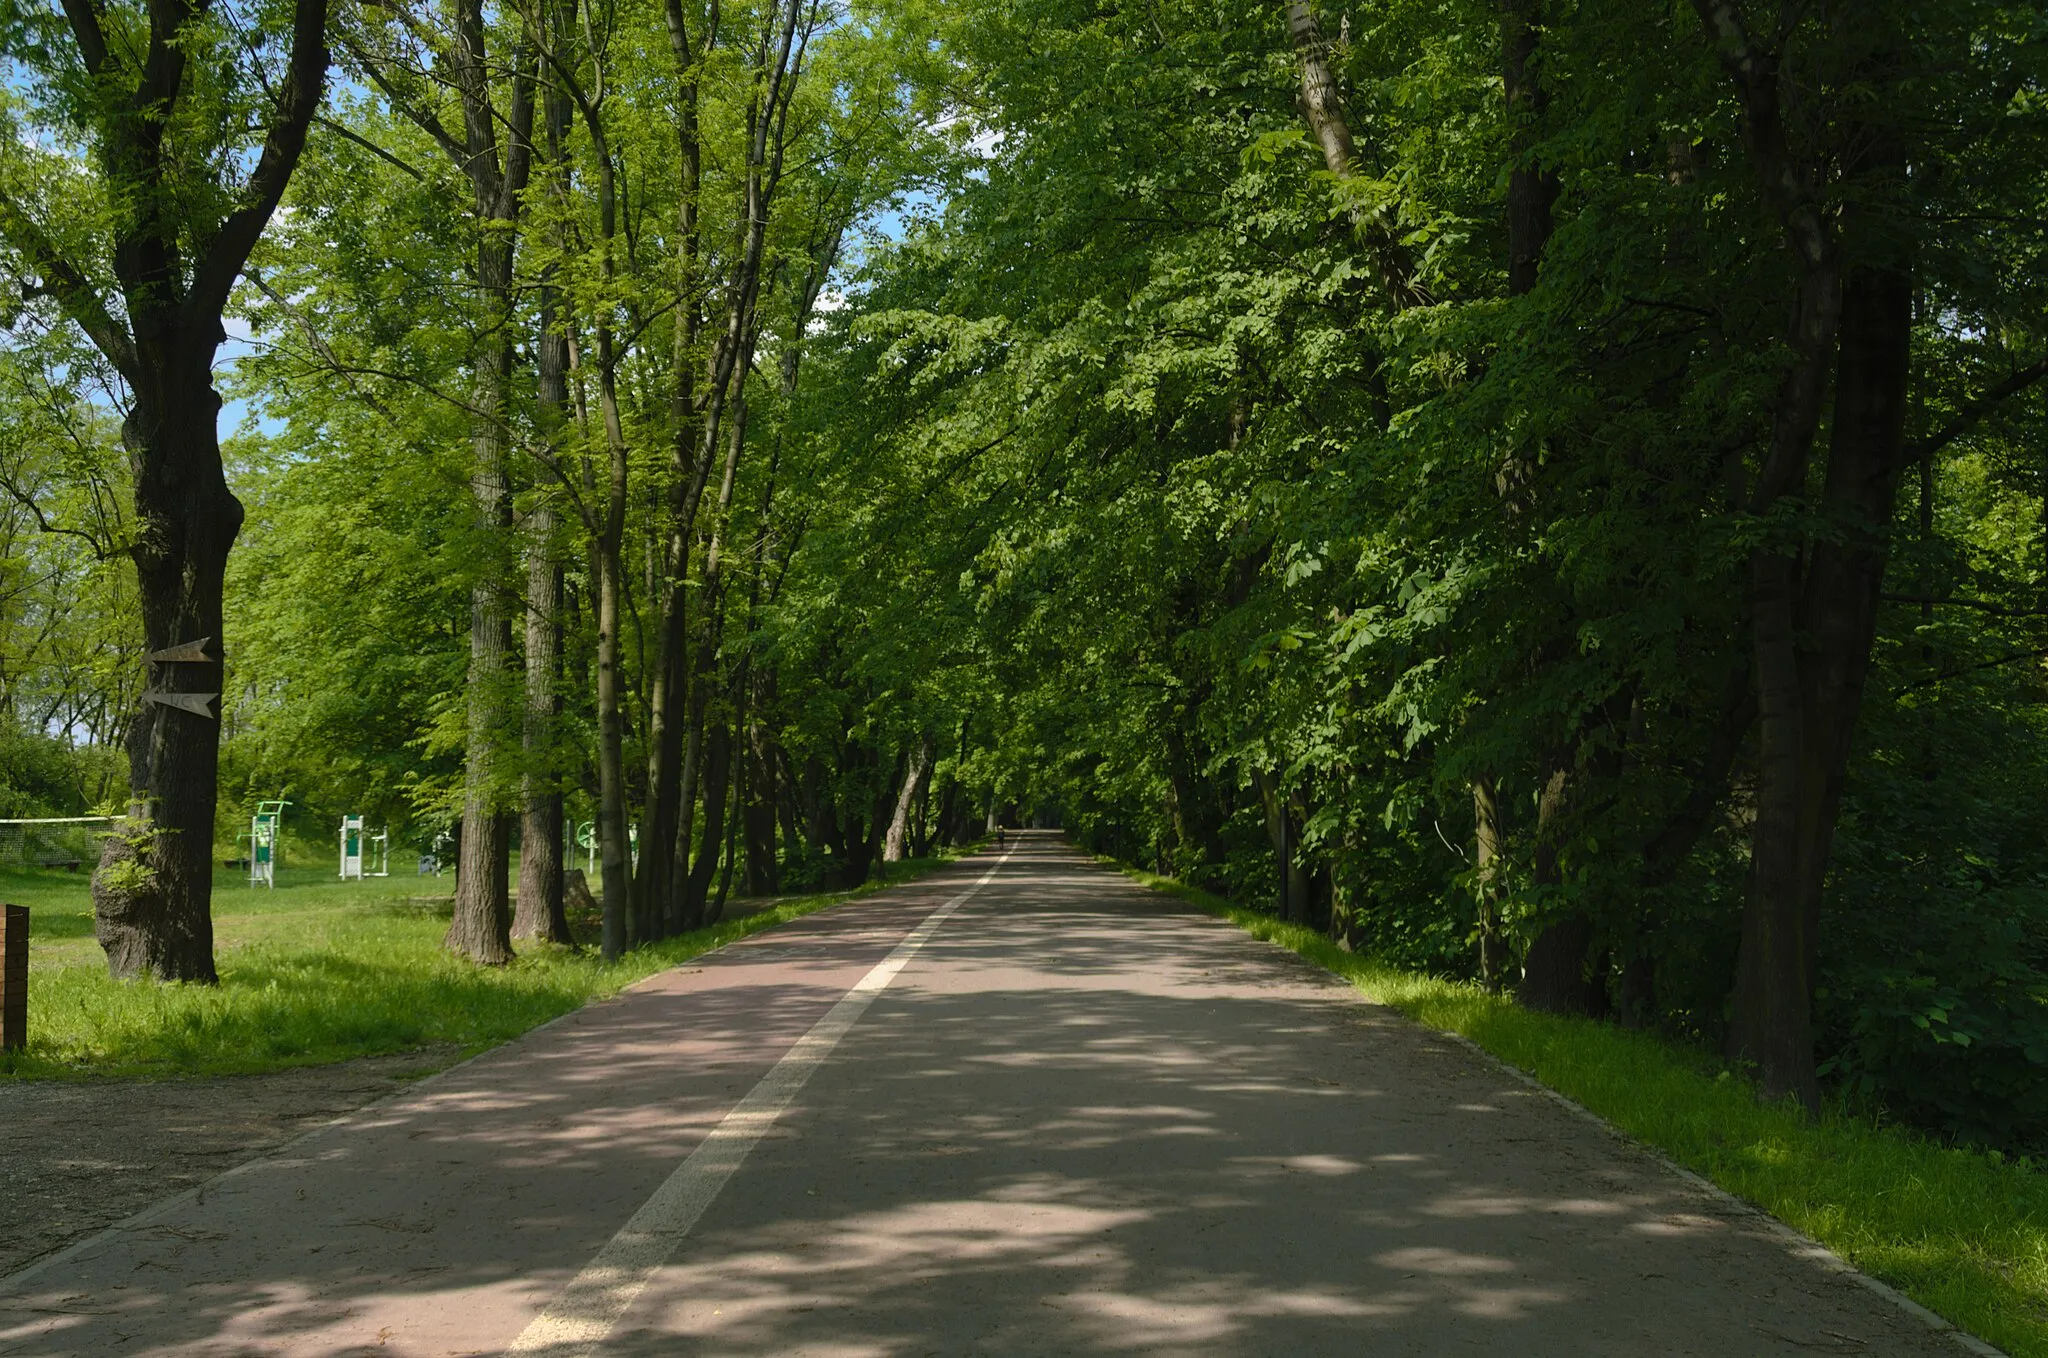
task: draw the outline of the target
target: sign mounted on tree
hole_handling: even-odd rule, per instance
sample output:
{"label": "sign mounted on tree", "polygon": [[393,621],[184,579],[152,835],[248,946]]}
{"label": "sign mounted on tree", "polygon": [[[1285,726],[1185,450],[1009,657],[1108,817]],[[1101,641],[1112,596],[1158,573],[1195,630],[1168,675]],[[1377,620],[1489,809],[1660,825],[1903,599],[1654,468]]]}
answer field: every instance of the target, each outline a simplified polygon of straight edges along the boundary
{"label": "sign mounted on tree", "polygon": [[[186,693],[151,689],[142,695],[146,701],[180,709],[208,719],[216,719],[210,705],[219,694]],[[149,653],[146,660],[153,663],[210,663],[214,658],[205,651],[212,637],[201,637]]]}
{"label": "sign mounted on tree", "polygon": [[158,663],[206,663],[215,658],[205,652],[211,637],[202,637],[196,640],[178,643],[167,648],[150,653],[147,657],[148,661]]}
{"label": "sign mounted on tree", "polygon": [[149,690],[142,695],[145,699],[163,706],[174,707],[212,720],[215,716],[210,707],[211,702],[218,697],[218,693],[189,693]]}

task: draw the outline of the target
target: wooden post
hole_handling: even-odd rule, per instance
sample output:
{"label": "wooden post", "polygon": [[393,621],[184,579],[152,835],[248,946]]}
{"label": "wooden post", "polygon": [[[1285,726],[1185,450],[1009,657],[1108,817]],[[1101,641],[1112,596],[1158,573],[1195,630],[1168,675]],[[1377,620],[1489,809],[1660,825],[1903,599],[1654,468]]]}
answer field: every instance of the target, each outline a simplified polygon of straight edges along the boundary
{"label": "wooden post", "polygon": [[16,1050],[25,1047],[27,1034],[27,1007],[29,912],[24,906],[0,905],[0,1050]]}

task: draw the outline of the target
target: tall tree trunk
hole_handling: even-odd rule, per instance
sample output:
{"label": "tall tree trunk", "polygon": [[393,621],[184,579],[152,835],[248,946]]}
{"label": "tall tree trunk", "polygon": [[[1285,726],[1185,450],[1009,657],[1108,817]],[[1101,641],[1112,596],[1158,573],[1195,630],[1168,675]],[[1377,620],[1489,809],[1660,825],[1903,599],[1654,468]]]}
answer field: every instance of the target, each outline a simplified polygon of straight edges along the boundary
{"label": "tall tree trunk", "polygon": [[[93,83],[76,132],[89,146],[79,162],[103,177],[103,196],[117,204],[110,254],[121,316],[92,277],[20,203],[0,199],[0,234],[15,261],[78,327],[128,384],[132,403],[121,428],[132,472],[138,602],[149,652],[206,640],[211,655],[198,661],[152,663],[153,686],[128,728],[129,814],[107,839],[91,883],[96,932],[114,976],[215,982],[210,909],[220,730],[212,699],[221,692],[225,565],[244,513],[226,484],[218,440],[219,400],[211,374],[230,294],[294,172],[323,94],[328,63],[326,0],[294,0],[287,63],[268,96],[260,150],[246,172],[232,139],[224,177],[184,160],[164,129],[189,71],[209,61],[207,36],[173,11],[153,12],[147,35],[124,17],[110,43],[101,5],[82,3],[62,7],[83,78]],[[207,205],[231,204],[216,218]]]}
{"label": "tall tree trunk", "polygon": [[750,896],[776,895],[782,890],[776,840],[780,761],[772,728],[763,715],[775,698],[775,673],[771,666],[757,664],[752,668],[746,755],[748,761],[743,822],[746,868],[743,891]]}
{"label": "tall tree trunk", "polygon": [[[705,920],[707,924],[716,924],[722,918],[734,871],[738,844],[739,822],[738,797],[729,799],[725,823],[724,848],[720,863],[717,889],[706,909]],[[738,781],[739,765],[735,760],[733,775],[728,779],[729,784]]]}
{"label": "tall tree trunk", "polygon": [[[748,408],[743,385],[731,401],[727,448],[719,492],[706,549],[701,590],[706,613],[693,672],[691,750],[686,752],[683,813],[686,820],[692,818],[691,793],[696,769],[695,748],[704,741],[703,773],[705,792],[704,842],[691,859],[688,839],[680,840],[678,867],[687,866],[688,873],[680,909],[685,928],[700,924],[713,868],[722,850],[723,819],[733,763],[732,736],[726,712],[712,710],[730,706],[720,684],[713,683],[723,632],[724,558],[723,545],[747,428]],[[752,354],[754,334],[750,328],[742,341],[741,362],[737,369],[742,381]]]}
{"label": "tall tree trunk", "polygon": [[527,602],[525,626],[526,707],[523,738],[525,761],[519,881],[512,937],[569,945],[574,941],[565,913],[563,848],[564,808],[559,757],[561,617],[563,573],[554,551],[556,515],[544,501],[527,518]]}
{"label": "tall tree trunk", "polygon": [[686,787],[684,726],[688,693],[689,567],[696,506],[709,465],[698,454],[702,412],[697,376],[705,361],[699,350],[704,317],[701,285],[700,198],[702,178],[698,71],[719,40],[716,14],[694,38],[681,0],[666,0],[664,15],[676,81],[677,159],[680,171],[675,288],[678,301],[673,339],[668,515],[662,585],[649,599],[658,600],[655,644],[651,651],[647,735],[647,806],[635,890],[648,923],[666,932],[680,927],[680,891],[676,875],[687,867],[695,787]]}
{"label": "tall tree trunk", "polygon": [[694,913],[679,878],[689,873],[703,738],[702,707],[683,713],[684,704],[700,687],[689,667],[684,578],[699,505],[717,458],[728,403],[741,400],[755,335],[766,230],[781,176],[787,112],[802,65],[802,48],[796,42],[801,0],[776,0],[762,18],[748,119],[744,190],[745,226],[726,287],[723,324],[713,343],[700,396],[691,369],[701,316],[696,308],[697,190],[701,175],[695,71],[717,38],[715,17],[693,46],[681,4],[670,0],[664,9],[672,56],[684,91],[678,132],[684,183],[680,240],[685,303],[678,318],[675,471],[678,492],[671,508],[670,585],[658,629],[656,699],[660,710],[651,716],[649,749],[650,835],[643,882],[649,909],[670,923]]}
{"label": "tall tree trunk", "polygon": [[511,66],[509,107],[500,110],[494,85],[505,65],[489,52],[482,0],[456,0],[446,44],[432,53],[457,93],[463,119],[460,143],[443,131],[433,112],[400,96],[381,62],[370,62],[366,71],[407,118],[432,132],[470,183],[475,219],[479,349],[472,355],[471,478],[475,528],[483,564],[472,586],[470,656],[465,690],[466,744],[456,901],[443,946],[482,964],[502,964],[511,960],[509,903],[510,789],[502,749],[516,723],[507,663],[511,652],[508,581],[512,553],[505,549],[513,517],[507,459],[508,389],[513,368],[513,263],[521,201],[531,163],[532,75],[522,54]]}
{"label": "tall tree trunk", "polygon": [[[564,812],[560,743],[564,573],[557,552],[558,518],[552,496],[541,494],[526,522],[525,713],[523,740],[526,765],[523,790],[520,873],[512,936],[572,946],[575,942],[565,913]],[[536,357],[536,392],[539,435],[551,448],[555,468],[562,466],[563,432],[569,425],[569,341],[562,327],[557,291],[551,277],[541,288]],[[542,103],[548,166],[559,167],[571,111],[567,98],[551,82]]]}
{"label": "tall tree trunk", "polygon": [[1509,960],[1500,917],[1501,877],[1504,871],[1503,840],[1498,802],[1493,779],[1483,776],[1473,781],[1476,850],[1475,861],[1475,887],[1481,980],[1488,990],[1498,994],[1504,987]]}
{"label": "tall tree trunk", "polygon": [[626,948],[630,899],[630,860],[624,767],[619,631],[621,620],[621,560],[618,537],[622,534],[625,479],[623,454],[614,456],[610,483],[615,487],[607,534],[598,544],[598,617],[596,702],[599,730],[599,837],[602,901],[602,955],[607,961],[617,959]]}
{"label": "tall tree trunk", "polygon": [[1291,796],[1282,789],[1276,776],[1263,771],[1254,772],[1254,781],[1263,803],[1268,834],[1279,866],[1279,904],[1281,918],[1290,922],[1308,922],[1314,907],[1310,877],[1300,866],[1300,834],[1303,817],[1298,815]]}
{"label": "tall tree trunk", "polygon": [[1902,462],[1911,331],[1911,275],[1903,268],[1862,267],[1849,273],[1841,294],[1835,411],[1823,500],[1828,517],[1846,530],[1814,542],[1803,580],[1789,552],[1760,553],[1756,568],[1758,687],[1763,743],[1753,841],[1751,895],[1744,915],[1728,1040],[1729,1055],[1755,1063],[1766,1091],[1818,1106],[1811,1017],[1823,885],[1873,642],[1890,524]]}
{"label": "tall tree trunk", "polygon": [[[167,325],[154,334],[137,318],[135,404],[123,427],[133,467],[137,544],[130,552],[136,566],[146,647],[150,652],[207,637],[216,648],[223,632],[225,564],[243,519],[243,507],[226,486],[216,434],[219,401],[211,382],[212,343]],[[128,816],[107,840],[92,883],[96,933],[113,976],[210,983],[216,980],[210,907],[219,741],[218,718],[145,700],[129,729],[130,797]],[[152,664],[154,691],[216,695],[222,690],[223,661]]]}
{"label": "tall tree trunk", "polygon": [[707,898],[723,849],[733,770],[733,740],[731,726],[720,713],[711,719],[704,741],[704,840],[691,861],[684,883],[683,926],[686,930],[701,927],[706,921]]}
{"label": "tall tree trunk", "polygon": [[[488,567],[472,587],[470,653],[466,691],[467,718],[463,807],[454,908],[443,946],[478,963],[500,965],[511,961],[509,893],[510,827],[499,746],[503,742],[511,636],[502,583]],[[471,433],[474,462],[472,481],[476,528],[487,538],[501,538],[511,525],[511,499],[503,435],[497,421],[504,409],[504,388],[509,376],[510,350],[501,348],[480,365],[474,400],[484,413]],[[492,257],[487,287],[509,287],[510,250],[486,247],[485,254]]]}
{"label": "tall tree trunk", "polygon": [[[602,110],[602,94],[593,99],[559,51],[549,50],[546,56],[587,131],[597,210],[597,303],[593,308],[598,406],[606,456],[606,471],[600,501],[592,467],[585,463],[585,526],[590,538],[591,565],[597,580],[597,707],[599,808],[598,825],[602,888],[601,954],[606,961],[616,960],[631,942],[632,862],[624,756],[624,688],[621,628],[624,621],[624,531],[629,489],[630,461],[616,387],[621,356],[613,329],[612,290],[616,274],[619,201],[617,171]],[[579,420],[582,416],[580,372],[577,377]],[[577,364],[573,344],[569,361]]]}
{"label": "tall tree trunk", "polygon": [[1535,162],[1534,151],[1548,104],[1547,93],[1535,76],[1531,65],[1537,55],[1544,16],[1544,0],[1502,0],[1500,29],[1503,60],[1503,83],[1512,152],[1507,203],[1510,296],[1523,296],[1533,291],[1538,280],[1541,259],[1553,229],[1552,211],[1560,190],[1556,174]]}
{"label": "tall tree trunk", "polygon": [[[1752,828],[1750,892],[1743,917],[1727,1039],[1729,1057],[1754,1064],[1764,1092],[1818,1107],[1807,971],[1803,773],[1809,716],[1802,698],[1799,656],[1799,543],[1780,534],[1751,552],[1750,597],[1759,737],[1756,807]],[[1787,338],[1789,357],[1775,400],[1772,427],[1748,510],[1765,522],[1785,497],[1803,493],[1835,349],[1843,302],[1842,267],[1830,215],[1818,197],[1824,168],[1797,154],[1783,117],[1778,52],[1753,41],[1736,0],[1694,0],[1705,31],[1742,103],[1744,144],[1760,194],[1780,223],[1796,273]]]}
{"label": "tall tree trunk", "polygon": [[907,855],[912,810],[930,775],[935,745],[927,734],[911,750],[886,833],[882,856],[885,862],[902,861]]}
{"label": "tall tree trunk", "polygon": [[[625,781],[622,646],[624,568],[623,543],[628,490],[629,460],[616,395],[615,356],[609,324],[599,323],[598,338],[600,411],[609,455],[602,529],[595,543],[598,563],[597,713],[599,729],[599,831],[603,901],[602,952],[607,961],[616,959],[631,942],[632,882],[631,834]],[[611,236],[609,170],[602,175],[608,187],[602,197],[607,242]]]}
{"label": "tall tree trunk", "polygon": [[1176,864],[1178,871],[1189,873],[1199,884],[1224,863],[1225,851],[1221,834],[1221,821],[1212,790],[1191,755],[1182,726],[1192,726],[1196,712],[1192,702],[1184,714],[1170,713],[1163,732],[1169,785],[1172,793],[1175,834],[1182,845],[1199,855],[1199,862]]}
{"label": "tall tree trunk", "polygon": [[561,705],[560,676],[562,570],[551,548],[556,526],[553,510],[541,506],[528,518],[528,589],[525,640],[526,683],[525,776],[521,836],[520,874],[512,936],[568,945],[574,942],[565,914],[563,848],[564,810],[557,749]]}
{"label": "tall tree trunk", "polygon": [[[1298,107],[1323,156],[1327,170],[1336,181],[1347,184],[1358,175],[1356,143],[1338,83],[1328,61],[1328,47],[1312,5],[1305,0],[1284,0],[1283,10],[1300,71]],[[1415,265],[1411,255],[1383,214],[1368,211],[1354,203],[1346,208],[1352,226],[1377,263],[1390,305],[1397,311],[1429,303],[1428,293],[1417,282]]]}
{"label": "tall tree trunk", "polygon": [[[1552,211],[1559,189],[1555,174],[1535,162],[1535,151],[1549,99],[1531,67],[1539,50],[1544,0],[1502,0],[1500,27],[1504,94],[1512,158],[1507,197],[1509,295],[1527,296],[1539,282],[1541,259],[1553,229]],[[1543,925],[1524,954],[1523,976],[1515,997],[1525,1007],[1549,1012],[1590,1013],[1600,1005],[1584,972],[1593,926],[1583,911],[1574,910]],[[1559,820],[1567,804],[1573,772],[1566,761],[1555,762],[1539,799],[1539,819],[1532,875],[1538,888],[1561,886],[1557,868]]]}
{"label": "tall tree trunk", "polygon": [[1822,537],[1811,549],[1802,597],[1801,630],[1812,648],[1802,653],[1801,698],[1810,715],[1810,727],[1802,755],[1801,887],[1805,970],[1810,990],[1815,978],[1822,889],[1872,653],[1903,454],[1912,329],[1912,277],[1908,269],[1865,266],[1852,270],[1846,280],[1823,506],[1832,521],[1846,525],[1849,531]]}
{"label": "tall tree trunk", "polygon": [[[1549,1013],[1592,1014],[1603,1008],[1598,981],[1586,975],[1587,954],[1593,937],[1593,924],[1583,910],[1573,909],[1546,924],[1532,941],[1524,956],[1523,977],[1515,998],[1524,1007]],[[1564,885],[1559,857],[1572,785],[1571,771],[1555,765],[1540,794],[1532,876],[1539,893],[1558,891]]]}

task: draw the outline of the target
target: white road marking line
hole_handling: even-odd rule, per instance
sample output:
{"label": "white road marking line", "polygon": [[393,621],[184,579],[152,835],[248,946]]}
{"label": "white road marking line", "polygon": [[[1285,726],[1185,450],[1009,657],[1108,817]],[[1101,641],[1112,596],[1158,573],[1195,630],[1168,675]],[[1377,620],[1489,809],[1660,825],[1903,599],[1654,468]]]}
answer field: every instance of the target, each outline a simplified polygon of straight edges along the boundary
{"label": "white road marking line", "polygon": [[798,1092],[875,999],[952,914],[992,880],[1014,851],[1013,845],[975,883],[924,918],[777,1062],[538,1317],[527,1326],[505,1352],[512,1354],[546,1354],[550,1358],[586,1358],[594,1352]]}

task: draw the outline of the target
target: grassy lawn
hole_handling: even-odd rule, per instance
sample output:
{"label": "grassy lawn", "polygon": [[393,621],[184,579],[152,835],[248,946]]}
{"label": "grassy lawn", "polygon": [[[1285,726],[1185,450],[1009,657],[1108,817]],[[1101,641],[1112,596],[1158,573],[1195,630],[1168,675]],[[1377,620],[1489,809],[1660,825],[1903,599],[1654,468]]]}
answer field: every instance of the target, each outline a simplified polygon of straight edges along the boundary
{"label": "grassy lawn", "polygon": [[1440,1030],[1461,1034],[1638,1139],[1807,1234],[1962,1328],[2022,1358],[2048,1358],[2048,1175],[2027,1162],[1950,1146],[1834,1108],[1814,1123],[1787,1107],[1758,1104],[1748,1083],[1729,1073],[1708,1053],[1602,1023],[1534,1014],[1470,985],[1421,976],[1344,952],[1317,932],[1280,923],[1162,877],[1127,868],[1133,878],[1205,909],[1347,978],[1365,995]]}
{"label": "grassy lawn", "polygon": [[[0,1077],[237,1075],[450,1043],[467,1053],[503,1041],[581,1005],[727,942],[924,873],[943,859],[892,865],[890,877],[853,892],[786,898],[770,908],[635,951],[608,967],[593,952],[530,944],[509,968],[477,968],[440,950],[449,915],[453,877],[397,876],[342,884],[329,866],[281,868],[275,890],[249,888],[242,874],[222,871],[216,879],[213,903],[220,985],[215,987],[110,981],[94,933],[85,872],[0,871],[0,899],[31,908],[29,1040],[25,1051],[0,1055]],[[583,921],[577,935],[595,942],[595,921]]]}

